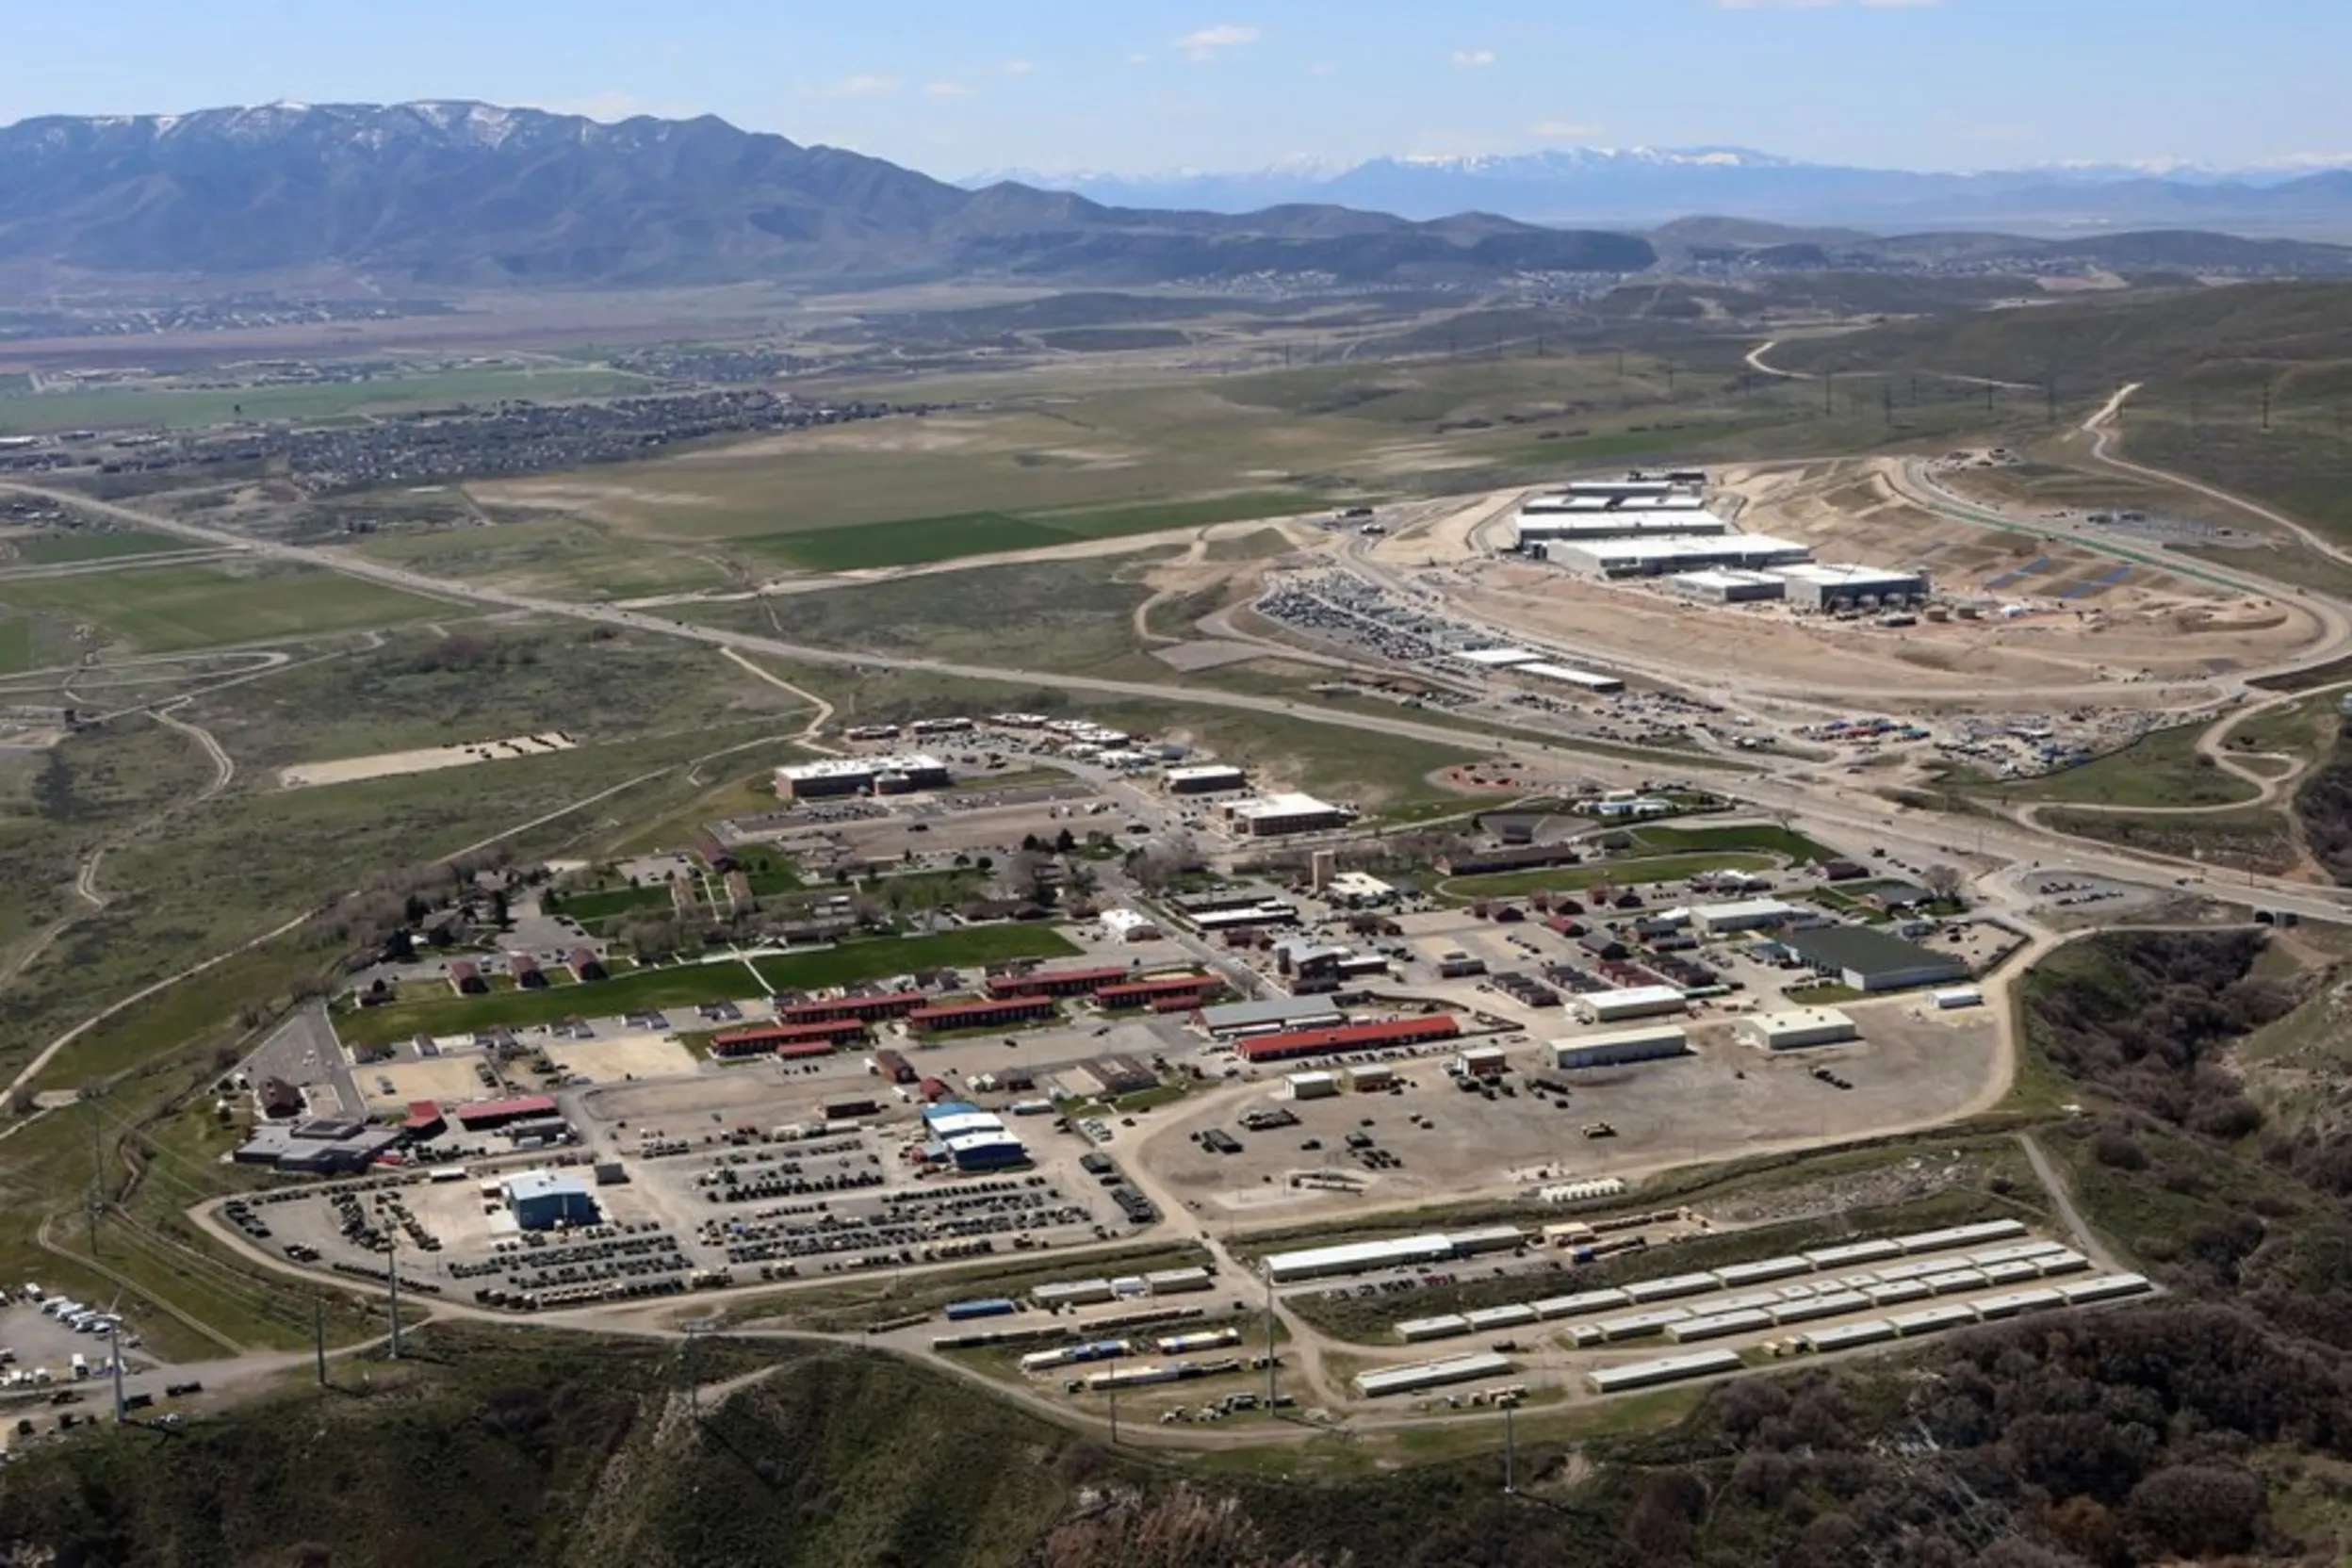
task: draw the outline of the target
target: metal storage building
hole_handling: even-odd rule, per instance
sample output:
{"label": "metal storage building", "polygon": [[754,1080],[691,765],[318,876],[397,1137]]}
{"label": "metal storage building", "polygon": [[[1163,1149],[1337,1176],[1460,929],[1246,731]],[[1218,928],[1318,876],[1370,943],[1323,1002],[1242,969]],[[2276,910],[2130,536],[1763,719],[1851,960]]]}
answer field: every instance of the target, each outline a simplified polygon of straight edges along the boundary
{"label": "metal storage building", "polygon": [[1613,1022],[1684,1012],[1688,1004],[1684,991],[1669,985],[1629,988],[1584,994],[1575,998],[1574,1006],[1581,1018],[1590,1022]]}
{"label": "metal storage building", "polygon": [[1628,1282],[1623,1288],[1630,1300],[1639,1303],[1706,1294],[1721,1288],[1716,1274],[1708,1272],[1692,1272]]}
{"label": "metal storage building", "polygon": [[600,1214],[588,1184],[578,1176],[541,1169],[513,1173],[502,1181],[499,1188],[518,1227],[527,1231],[547,1230],[560,1224],[595,1224]]}
{"label": "metal storage building", "polygon": [[1889,570],[1856,564],[1805,563],[1777,567],[1773,573],[1788,581],[1787,600],[1801,610],[1829,612],[1907,603],[1928,597],[1933,585],[1924,571]]}
{"label": "metal storage building", "polygon": [[1766,1283],[1812,1272],[1814,1266],[1805,1257],[1790,1255],[1721,1266],[1712,1271],[1715,1277],[1724,1288],[1737,1288]]}
{"label": "metal storage building", "polygon": [[1471,664],[1498,669],[1542,662],[1543,657],[1540,653],[1521,648],[1502,646],[1455,652],[1452,656]]}
{"label": "metal storage building", "polygon": [[1775,1323],[1772,1315],[1765,1311],[1750,1309],[1719,1312],[1711,1315],[1688,1319],[1667,1326],[1667,1336],[1677,1343],[1688,1343],[1769,1329]]}
{"label": "metal storage building", "polygon": [[1620,678],[1550,662],[1537,662],[1518,666],[1511,673],[1574,686],[1597,694],[1614,694],[1625,691],[1625,681]]}
{"label": "metal storage building", "polygon": [[1660,1333],[1671,1325],[1686,1320],[1693,1315],[1688,1309],[1668,1307],[1600,1321],[1593,1327],[1599,1339],[1609,1343]]}
{"label": "metal storage building", "polygon": [[1553,1068],[1565,1070],[1615,1066],[1676,1057],[1690,1053],[1688,1029],[1678,1025],[1655,1025],[1579,1037],[1567,1037],[1546,1042]]}
{"label": "metal storage building", "polygon": [[1867,1294],[1855,1291],[1838,1291],[1783,1303],[1773,1314],[1775,1321],[1783,1324],[1816,1320],[1870,1309],[1875,1303]]}
{"label": "metal storage building", "polygon": [[1471,1330],[1468,1321],[1459,1314],[1402,1320],[1396,1325],[1396,1336],[1405,1343],[1417,1343],[1466,1334]]}
{"label": "metal storage building", "polygon": [[1833,1326],[1809,1331],[1799,1338],[1799,1344],[1805,1351],[1829,1352],[1886,1342],[1897,1337],[1898,1331],[1892,1322],[1883,1319],[1873,1319],[1851,1324]]}
{"label": "metal storage building", "polygon": [[1693,906],[1690,912],[1693,922],[1703,934],[1715,935],[1771,927],[1784,923],[1802,912],[1797,906],[1777,899],[1761,898]]}
{"label": "metal storage building", "polygon": [[1354,1380],[1361,1395],[1369,1397],[1414,1392],[1511,1373],[1514,1366],[1505,1356],[1484,1353],[1359,1373]]}
{"label": "metal storage building", "polygon": [[1737,1353],[1725,1349],[1695,1352],[1612,1367],[1598,1368],[1588,1374],[1588,1380],[1595,1393],[1608,1394],[1737,1370],[1742,1364]]}
{"label": "metal storage building", "polygon": [[1979,988],[1971,986],[1937,989],[1930,995],[1935,1006],[1940,1010],[1952,1010],[1975,1007],[1983,1004],[1983,994]]}
{"label": "metal storage building", "polygon": [[1975,1307],[1963,1303],[1948,1303],[1920,1309],[1915,1312],[1897,1315],[1890,1319],[1901,1337],[1911,1338],[1940,1331],[1977,1321]]}
{"label": "metal storage building", "polygon": [[1287,1075],[1285,1080],[1290,1098],[1302,1101],[1336,1097],[1340,1092],[1340,1084],[1336,1075],[1327,1071],[1306,1071]]}
{"label": "metal storage building", "polygon": [[2110,1274],[2056,1286],[2069,1306],[2126,1298],[2147,1293],[2152,1288],[2146,1277],[2135,1274]]}
{"label": "metal storage building", "polygon": [[1584,576],[1610,580],[1685,573],[1708,568],[1761,569],[1799,564],[1811,559],[1808,545],[1760,534],[1727,534],[1715,537],[1686,536],[1545,542],[1535,546],[1544,560]]}
{"label": "metal storage building", "polygon": [[1790,932],[1780,940],[1815,972],[1834,976],[1851,988],[1869,992],[1965,982],[1969,978],[1967,963],[1953,956],[1936,953],[1870,927],[1846,925]]}
{"label": "metal storage building", "polygon": [[1722,604],[1779,601],[1787,595],[1787,580],[1767,572],[1730,568],[1716,568],[1678,574],[1670,579],[1670,587],[1679,595],[1702,601]]}
{"label": "metal storage building", "polygon": [[1746,1042],[1763,1050],[1779,1051],[1858,1040],[1861,1033],[1850,1016],[1836,1008],[1798,1008],[1746,1016],[1736,1021],[1736,1030]]}

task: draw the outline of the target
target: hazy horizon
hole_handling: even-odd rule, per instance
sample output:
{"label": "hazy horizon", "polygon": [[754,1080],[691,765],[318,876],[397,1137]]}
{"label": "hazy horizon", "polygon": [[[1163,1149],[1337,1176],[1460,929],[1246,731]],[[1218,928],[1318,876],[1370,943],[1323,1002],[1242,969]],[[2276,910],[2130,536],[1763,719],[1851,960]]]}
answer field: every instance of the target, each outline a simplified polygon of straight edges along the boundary
{"label": "hazy horizon", "polygon": [[[1295,0],[1216,10],[1150,0],[1109,13],[1065,0],[952,11],[890,0],[842,12],[808,4],[710,0],[688,22],[599,0],[560,8],[536,0],[491,8],[431,0],[393,12],[354,12],[328,31],[284,27],[262,0],[222,0],[203,11],[139,0],[106,11],[53,10],[31,26],[25,57],[43,64],[0,82],[0,122],[41,116],[188,112],[207,106],[468,99],[613,118],[714,113],[740,126],[865,152],[950,179],[1003,169],[1133,175],[1413,156],[1501,155],[1566,147],[1740,146],[1799,161],[1925,172],[1970,172],[2078,164],[2279,171],[2352,162],[2352,135],[2335,106],[2337,61],[2352,56],[2352,8],[2276,0],[2164,18],[2119,0],[2072,0],[2063,8],[2013,0],[1674,0],[1618,11],[1581,6],[1538,16],[1502,0],[1467,0],[1444,11]],[[2294,51],[2246,48],[2249,28],[2295,38]]]}

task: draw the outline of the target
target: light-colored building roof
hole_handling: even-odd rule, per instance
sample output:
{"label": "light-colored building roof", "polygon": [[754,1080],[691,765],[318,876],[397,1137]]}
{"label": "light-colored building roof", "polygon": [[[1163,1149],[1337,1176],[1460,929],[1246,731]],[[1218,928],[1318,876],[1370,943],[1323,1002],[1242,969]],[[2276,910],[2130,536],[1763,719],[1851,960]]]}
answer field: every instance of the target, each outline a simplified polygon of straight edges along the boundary
{"label": "light-colored building roof", "polygon": [[1455,656],[1470,663],[1492,667],[1503,667],[1538,662],[1543,656],[1539,653],[1520,648],[1499,646],[1456,652]]}
{"label": "light-colored building roof", "polygon": [[1874,585],[1905,586],[1919,582],[1921,574],[1916,571],[1881,568],[1859,564],[1809,562],[1772,568],[1769,574],[1788,580],[1808,582],[1829,587],[1868,588]]}
{"label": "light-colored building roof", "polygon": [[1287,792],[1236,802],[1225,808],[1229,813],[1240,820],[1260,820],[1296,816],[1325,815],[1335,812],[1337,808],[1315,797],[1296,792]]}
{"label": "light-colored building roof", "polygon": [[942,772],[945,764],[935,756],[919,752],[900,755],[831,759],[778,767],[775,772],[777,778],[790,781],[802,781],[830,778],[861,777],[891,773]]}
{"label": "light-colored building roof", "polygon": [[1717,560],[1730,553],[1748,558],[1785,554],[1808,557],[1811,547],[1801,543],[1764,534],[1734,534],[1722,536],[1680,535],[1658,538],[1616,538],[1576,542],[1575,548],[1599,562],[1671,561],[1676,559]]}
{"label": "light-colored building roof", "polygon": [[587,1182],[578,1175],[543,1169],[531,1169],[510,1174],[502,1179],[501,1187],[510,1202],[520,1202],[538,1198],[570,1195],[586,1197],[589,1192]]}
{"label": "light-colored building roof", "polygon": [[1167,769],[1164,776],[1168,782],[1201,782],[1229,778],[1238,779],[1243,776],[1243,769],[1230,764],[1212,763],[1178,766]]}

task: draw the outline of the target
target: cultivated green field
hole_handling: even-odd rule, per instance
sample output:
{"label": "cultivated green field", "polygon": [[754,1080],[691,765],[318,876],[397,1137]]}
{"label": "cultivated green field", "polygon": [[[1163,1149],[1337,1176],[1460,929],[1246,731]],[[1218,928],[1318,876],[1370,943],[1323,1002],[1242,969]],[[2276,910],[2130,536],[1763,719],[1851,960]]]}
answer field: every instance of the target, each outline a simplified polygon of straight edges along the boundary
{"label": "cultivated green field", "polygon": [[18,673],[32,667],[31,622],[18,616],[0,615],[0,675]]}
{"label": "cultivated green field", "polygon": [[449,606],[325,572],[271,569],[249,576],[206,565],[183,565],[61,578],[0,581],[0,602],[22,611],[103,627],[120,641],[145,652],[174,651],[321,632],[402,624],[449,612]]}
{"label": "cultivated green field", "polygon": [[583,367],[530,368],[432,373],[316,385],[176,389],[124,387],[73,392],[0,396],[0,433],[139,427],[188,429],[233,423],[300,422],[367,413],[384,413],[514,399],[545,400],[598,396],[645,389],[645,379],[619,371]]}
{"label": "cultivated green field", "polygon": [[726,588],[735,580],[704,551],[646,546],[579,519],[506,521],[494,528],[470,527],[422,532],[383,532],[351,546],[360,556],[434,576],[501,586],[516,591],[591,599],[624,598]]}
{"label": "cultivated green field", "polygon": [[5,541],[18,562],[30,565],[55,565],[116,559],[188,548],[186,541],[148,532],[77,530],[21,536]]}

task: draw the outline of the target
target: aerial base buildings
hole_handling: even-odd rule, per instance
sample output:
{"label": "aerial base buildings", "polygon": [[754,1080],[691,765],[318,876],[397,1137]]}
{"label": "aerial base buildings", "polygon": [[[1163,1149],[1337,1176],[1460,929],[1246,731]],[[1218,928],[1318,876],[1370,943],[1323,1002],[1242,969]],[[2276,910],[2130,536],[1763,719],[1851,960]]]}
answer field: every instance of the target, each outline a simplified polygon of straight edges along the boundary
{"label": "aerial base buildings", "polygon": [[774,775],[776,792],[781,798],[795,801],[867,794],[890,795],[945,787],[953,781],[946,764],[929,754],[911,753],[901,755],[833,759],[776,768]]}

